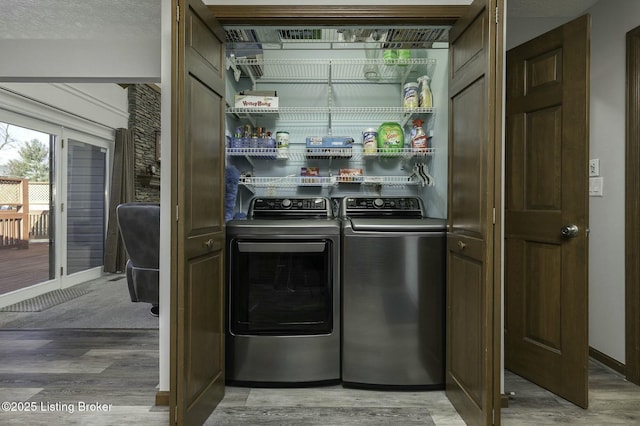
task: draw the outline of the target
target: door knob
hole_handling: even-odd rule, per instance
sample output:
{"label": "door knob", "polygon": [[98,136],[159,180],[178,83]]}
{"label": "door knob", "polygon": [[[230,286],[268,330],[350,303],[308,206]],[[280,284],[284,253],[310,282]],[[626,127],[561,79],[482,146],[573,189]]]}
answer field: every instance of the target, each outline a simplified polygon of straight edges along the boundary
{"label": "door knob", "polygon": [[208,239],[204,244],[208,249],[212,249],[214,247],[215,243],[213,239]]}
{"label": "door knob", "polygon": [[561,228],[561,233],[562,237],[568,238],[572,238],[578,236],[579,232],[579,229],[577,225],[573,224],[568,224],[570,225],[566,225]]}

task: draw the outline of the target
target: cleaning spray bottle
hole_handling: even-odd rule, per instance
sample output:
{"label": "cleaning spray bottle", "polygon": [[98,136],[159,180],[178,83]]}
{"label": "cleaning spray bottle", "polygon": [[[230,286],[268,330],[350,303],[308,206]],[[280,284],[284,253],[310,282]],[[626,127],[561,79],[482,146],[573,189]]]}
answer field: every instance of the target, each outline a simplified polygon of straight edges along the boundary
{"label": "cleaning spray bottle", "polygon": [[428,140],[426,135],[422,127],[424,121],[420,119],[413,119],[413,128],[410,133],[411,143],[411,147],[413,151],[426,151],[428,148]]}

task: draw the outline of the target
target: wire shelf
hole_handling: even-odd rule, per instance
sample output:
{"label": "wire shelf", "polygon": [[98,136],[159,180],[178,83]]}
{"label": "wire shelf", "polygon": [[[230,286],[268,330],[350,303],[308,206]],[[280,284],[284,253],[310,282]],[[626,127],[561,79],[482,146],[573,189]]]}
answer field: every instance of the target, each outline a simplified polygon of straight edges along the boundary
{"label": "wire shelf", "polygon": [[242,176],[239,180],[239,184],[246,186],[257,188],[283,188],[302,187],[306,186],[311,187],[329,187],[341,184],[354,184],[371,185],[394,186],[419,185],[421,183],[411,176],[332,176],[328,177],[306,176],[265,177],[264,177]]}
{"label": "wire shelf", "polygon": [[435,155],[435,148],[409,148],[395,149],[392,151],[376,150],[375,152],[364,152],[356,148],[316,148],[294,147],[290,147],[287,151],[270,148],[227,148],[226,152],[228,156],[240,156],[250,158],[270,160],[277,159],[286,159],[294,161],[303,161],[307,159],[342,159],[347,158],[357,161],[363,159],[390,158],[414,158],[429,157]]}
{"label": "wire shelf", "polygon": [[435,155],[435,148],[403,148],[390,150],[379,149],[375,152],[361,152],[361,158],[369,159],[378,158],[389,158],[393,157],[404,158],[413,158],[430,157]]}
{"label": "wire shelf", "polygon": [[[278,158],[278,153],[277,149],[273,148],[247,148],[239,147],[241,148],[226,147],[226,155],[234,157],[236,156],[241,157],[249,157],[259,159],[272,160]],[[280,157],[283,158],[288,158],[286,157]]]}
{"label": "wire shelf", "polygon": [[362,44],[385,48],[428,48],[438,42],[448,42],[449,26],[401,26],[385,28],[360,25],[356,27],[347,26],[330,28],[301,26],[278,27],[272,26],[254,26],[250,27],[239,25],[237,26],[226,26],[225,31],[227,44],[233,49],[243,49],[260,47],[262,49],[281,49],[312,48],[316,45],[329,47],[335,49],[362,48]]}
{"label": "wire shelf", "polygon": [[251,186],[257,188],[268,188],[272,187],[277,188],[286,187],[311,186],[331,186],[335,184],[335,177],[318,177],[296,176],[274,177],[266,177],[242,176],[239,180],[239,184],[247,186]]}
{"label": "wire shelf", "polygon": [[352,120],[379,122],[391,121],[406,122],[410,116],[421,114],[430,114],[435,112],[435,108],[411,108],[411,109],[399,107],[330,107],[281,107],[277,109],[259,108],[244,108],[228,107],[226,111],[229,114],[234,114],[239,117],[248,117],[271,116],[283,121],[308,122],[327,122],[330,116],[333,123],[337,125],[354,122]]}
{"label": "wire shelf", "polygon": [[377,83],[396,83],[403,82],[409,72],[431,75],[433,71],[433,67],[436,63],[435,59],[425,58],[418,58],[396,59],[389,61],[382,59],[272,59],[240,57],[234,57],[230,59],[233,64],[251,74],[262,82],[292,82],[325,83],[329,81],[336,83],[371,83],[372,80],[365,78],[365,68],[374,66],[378,72]]}

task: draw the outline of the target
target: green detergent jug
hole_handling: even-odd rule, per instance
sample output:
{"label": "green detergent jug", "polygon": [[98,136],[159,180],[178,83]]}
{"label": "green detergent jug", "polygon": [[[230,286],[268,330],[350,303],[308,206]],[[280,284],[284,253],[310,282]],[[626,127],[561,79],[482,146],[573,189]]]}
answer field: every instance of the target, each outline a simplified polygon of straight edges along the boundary
{"label": "green detergent jug", "polygon": [[401,125],[396,122],[386,122],[381,124],[378,130],[377,140],[378,142],[378,148],[379,152],[400,152],[404,147],[404,133]]}

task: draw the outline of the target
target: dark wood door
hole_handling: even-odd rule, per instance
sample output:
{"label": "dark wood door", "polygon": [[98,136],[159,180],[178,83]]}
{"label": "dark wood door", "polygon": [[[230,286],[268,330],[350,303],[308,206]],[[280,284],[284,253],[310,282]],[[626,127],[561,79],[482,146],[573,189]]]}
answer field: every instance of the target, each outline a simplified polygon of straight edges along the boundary
{"label": "dark wood door", "polygon": [[171,419],[179,424],[190,425],[202,424],[224,396],[224,323],[223,312],[224,290],[224,150],[225,66],[224,33],[209,10],[198,0],[179,0],[174,2],[174,13],[178,14],[174,23],[173,65],[174,77],[172,93],[172,169],[174,188],[172,188],[173,224],[172,240],[177,242],[172,249],[174,279],[172,287],[171,338],[172,344]]}
{"label": "dark wood door", "polygon": [[[509,51],[507,55],[506,136],[505,255],[505,364],[506,368],[582,407],[588,406],[588,239],[586,230],[588,223],[589,45],[590,17],[584,16]],[[575,235],[563,235],[563,226],[576,225]]]}
{"label": "dark wood door", "polygon": [[446,392],[450,400],[468,425],[499,424],[500,420],[500,273],[500,261],[501,233],[499,215],[501,208],[500,191],[502,54],[502,24],[498,22],[503,10],[503,2],[494,0],[475,0],[450,33],[449,132],[449,201],[447,249],[447,339]]}

